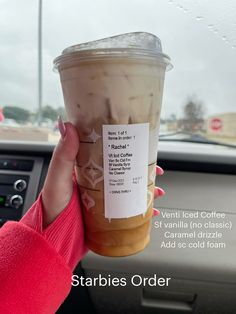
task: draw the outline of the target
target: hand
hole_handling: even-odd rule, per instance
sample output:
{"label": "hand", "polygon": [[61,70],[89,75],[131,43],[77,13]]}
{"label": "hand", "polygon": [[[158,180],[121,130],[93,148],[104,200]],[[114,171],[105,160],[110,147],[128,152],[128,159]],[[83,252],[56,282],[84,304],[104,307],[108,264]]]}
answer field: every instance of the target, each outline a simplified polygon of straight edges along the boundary
{"label": "hand", "polygon": [[[159,187],[155,187],[154,192],[154,199],[161,197],[165,195],[165,191],[161,188]],[[164,170],[161,167],[157,166],[156,167],[156,175],[162,175],[164,174]],[[160,212],[158,209],[154,208],[153,208],[153,216],[157,216],[161,213]]]}
{"label": "hand", "polygon": [[70,123],[63,123],[60,117],[58,120],[58,125],[61,136],[60,140],[55,149],[51,160],[46,179],[44,185],[42,193],[42,199],[44,207],[44,217],[43,222],[45,228],[48,225],[60,214],[70,201],[73,191],[73,174],[76,157],[79,149],[79,137],[76,128]]}
{"label": "hand", "polygon": [[[79,137],[76,128],[70,123],[63,123],[59,117],[58,124],[61,135],[61,137],[54,151],[50,164],[42,193],[42,197],[44,208],[43,223],[44,227],[50,224],[63,210],[69,202],[73,191],[73,174],[76,157],[79,149]],[[155,199],[164,195],[165,194],[164,190],[158,187],[155,187],[154,194]],[[162,175],[164,172],[161,167],[156,166],[156,175]],[[159,215],[160,211],[154,208],[153,216]]]}

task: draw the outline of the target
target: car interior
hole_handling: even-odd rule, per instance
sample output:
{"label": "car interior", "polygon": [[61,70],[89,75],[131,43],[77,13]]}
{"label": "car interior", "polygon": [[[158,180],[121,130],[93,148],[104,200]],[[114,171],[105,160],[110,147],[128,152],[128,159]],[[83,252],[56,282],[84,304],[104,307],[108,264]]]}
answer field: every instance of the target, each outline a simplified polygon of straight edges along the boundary
{"label": "car interior", "polygon": [[[225,248],[196,248],[192,249],[160,248],[165,229],[158,229],[154,227],[156,221],[164,218],[154,217],[151,244],[141,253],[129,257],[115,258],[103,257],[90,252],[76,268],[75,274],[94,279],[97,275],[127,278],[127,286],[123,287],[96,286],[86,287],[72,287],[71,292],[57,313],[206,313],[234,313],[235,304],[234,300],[235,290],[235,233],[233,228],[226,230],[220,243],[225,242]],[[183,211],[192,213],[197,212],[221,212],[226,214],[225,221],[235,224],[235,197],[236,173],[235,152],[227,149],[221,150],[211,155],[211,150],[199,144],[193,147],[181,147],[160,142],[157,164],[165,169],[165,175],[156,179],[156,183],[164,188],[171,198],[166,197],[157,201],[156,207],[160,209],[162,213]],[[0,180],[1,194],[16,196],[9,200],[9,207],[1,207],[1,225],[8,220],[18,220],[36,199],[43,185],[54,146],[47,144],[25,144],[16,143],[1,143],[0,166],[1,164]],[[163,277],[170,277],[171,281],[167,287],[132,286],[128,285],[130,276],[138,274],[143,278],[157,274]],[[199,222],[203,222],[205,218],[198,217]],[[176,222],[176,218],[172,218],[169,222]],[[177,232],[180,228],[176,227],[173,231]],[[214,238],[210,242],[217,242]]]}
{"label": "car interior", "polygon": [[[167,52],[171,57],[173,68],[166,76],[160,125],[157,164],[165,170],[164,175],[156,177],[156,185],[164,189],[166,195],[154,201],[154,205],[161,213],[152,219],[150,244],[140,253],[125,257],[104,257],[90,251],[76,267],[74,274],[84,278],[123,278],[125,285],[96,284],[72,286],[70,293],[56,313],[127,314],[150,314],[155,313],[166,314],[185,313],[208,314],[232,314],[236,312],[236,121],[235,103],[236,99],[235,81],[236,67],[235,57],[236,31],[235,11],[236,7],[234,1],[222,2],[217,0],[213,3],[201,1],[139,1],[135,2],[95,1],[93,6],[92,1],[83,1],[79,4],[71,0],[67,4],[70,8],[65,12],[66,4],[56,5],[56,1],[43,6],[45,22],[44,37],[45,42],[44,85],[45,90],[43,105],[54,101],[56,107],[63,108],[63,100],[59,84],[59,76],[52,72],[52,60],[66,47],[73,44],[128,31],[139,28],[155,33],[160,37]],[[19,93],[19,103],[7,89],[8,95],[0,90],[0,104],[6,122],[0,120],[0,227],[8,221],[19,221],[35,201],[43,187],[53,152],[59,138],[59,133],[54,119],[43,110],[45,119],[40,126],[34,123],[35,115],[31,115],[31,122],[25,124],[4,107],[22,106],[24,99]],[[64,40],[58,38],[56,27],[64,13],[69,25],[66,32],[63,28],[60,35]],[[83,34],[88,27],[88,34],[78,35],[78,30],[75,26],[77,15],[82,16],[82,22],[78,22],[80,28],[84,22]],[[45,30],[52,17],[51,27],[47,35]],[[33,112],[39,109],[28,106],[22,107]],[[24,5],[16,4],[25,8],[23,14],[27,14],[27,0]],[[122,23],[115,27],[117,17],[122,19]],[[32,21],[26,20],[23,32]],[[12,3],[9,7],[10,17],[14,9]],[[96,11],[104,18],[103,22],[96,16]],[[13,71],[9,71],[8,81],[13,77]],[[85,17],[90,11],[91,15],[86,23]],[[141,20],[142,12],[147,15],[145,20]],[[9,38],[9,47],[13,40],[14,36]],[[25,59],[22,70],[28,66]],[[110,17],[103,13],[110,10]],[[17,29],[11,26],[11,30],[17,33]],[[77,13],[81,6],[83,13]],[[34,13],[39,9],[33,6]],[[148,13],[151,19],[148,25]],[[27,81],[23,87],[27,90]],[[56,96],[52,98],[54,88]],[[26,103],[30,103],[31,99],[26,99]],[[52,12],[55,7],[55,17]],[[5,80],[4,73],[1,82]]]}

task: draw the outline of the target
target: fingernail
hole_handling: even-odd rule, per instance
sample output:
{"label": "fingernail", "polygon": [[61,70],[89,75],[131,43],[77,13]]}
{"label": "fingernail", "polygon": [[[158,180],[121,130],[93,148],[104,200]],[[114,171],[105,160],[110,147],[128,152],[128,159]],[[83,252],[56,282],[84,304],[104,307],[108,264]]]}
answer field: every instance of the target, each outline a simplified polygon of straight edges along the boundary
{"label": "fingernail", "polygon": [[61,136],[62,139],[64,139],[66,135],[66,128],[64,122],[62,120],[61,116],[58,116],[58,126]]}
{"label": "fingernail", "polygon": [[161,188],[157,187],[155,187],[154,192],[154,198],[157,198],[162,196],[165,195],[165,191]]}
{"label": "fingernail", "polygon": [[164,170],[159,166],[156,166],[156,174],[159,175],[160,175],[164,174]]}
{"label": "fingernail", "polygon": [[158,187],[158,195],[161,196],[165,195],[165,192],[162,188]]}
{"label": "fingernail", "polygon": [[153,216],[157,216],[160,215],[160,211],[157,209],[153,208]]}

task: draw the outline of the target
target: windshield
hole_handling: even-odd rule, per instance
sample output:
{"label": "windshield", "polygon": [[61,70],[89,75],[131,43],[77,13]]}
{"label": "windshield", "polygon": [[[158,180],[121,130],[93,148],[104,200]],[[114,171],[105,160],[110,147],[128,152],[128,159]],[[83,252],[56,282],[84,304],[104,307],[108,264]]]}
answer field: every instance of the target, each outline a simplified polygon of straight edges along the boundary
{"label": "windshield", "polygon": [[225,1],[175,0],[138,0],[134,1],[118,0],[90,0],[44,1],[16,0],[8,1],[0,0],[0,35],[1,39],[0,64],[0,140],[42,141],[55,143],[60,139],[56,120],[58,115],[67,120],[60,83],[59,75],[52,71],[53,61],[66,47],[76,44],[132,31],[143,31],[153,33],[161,39],[164,52],[169,55],[174,66],[173,70],[166,72],[160,128],[160,140],[185,141],[236,144],[236,91],[235,87],[236,67],[236,22],[235,15],[236,5],[233,0]]}

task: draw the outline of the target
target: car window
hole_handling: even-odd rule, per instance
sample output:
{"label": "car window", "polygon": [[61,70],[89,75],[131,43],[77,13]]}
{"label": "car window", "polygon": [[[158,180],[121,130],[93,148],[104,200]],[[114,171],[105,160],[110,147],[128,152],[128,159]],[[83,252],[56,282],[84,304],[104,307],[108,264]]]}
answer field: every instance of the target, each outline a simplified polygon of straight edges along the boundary
{"label": "car window", "polygon": [[[174,69],[166,73],[161,120],[160,133],[160,140],[204,142],[221,142],[236,146],[236,113],[235,106],[236,92],[235,88],[236,62],[236,24],[235,13],[236,5],[233,0],[225,2],[218,0],[213,2],[196,0],[162,0],[158,1],[152,0],[121,1],[109,0],[92,0],[43,1],[17,0],[7,1],[1,0],[0,21],[1,46],[0,51],[0,140],[21,140],[58,142],[59,134],[56,121],[59,114],[66,120],[62,94],[58,74],[52,71],[53,61],[68,46],[113,35],[134,31],[145,31],[157,35],[162,41],[163,51],[170,56]],[[38,42],[38,25],[41,25],[42,41],[42,63],[38,64],[39,49]],[[38,78],[42,73],[42,85],[41,90]],[[43,12],[39,21],[39,3]]]}

